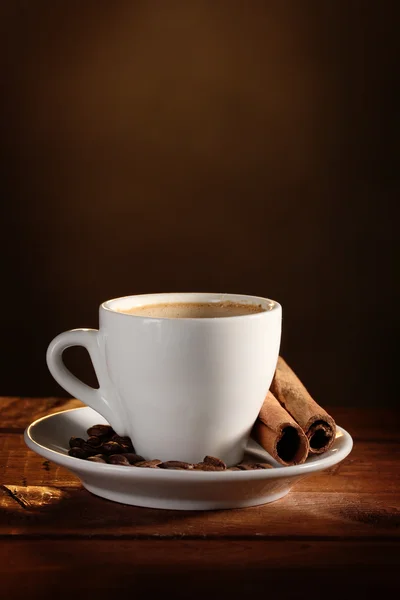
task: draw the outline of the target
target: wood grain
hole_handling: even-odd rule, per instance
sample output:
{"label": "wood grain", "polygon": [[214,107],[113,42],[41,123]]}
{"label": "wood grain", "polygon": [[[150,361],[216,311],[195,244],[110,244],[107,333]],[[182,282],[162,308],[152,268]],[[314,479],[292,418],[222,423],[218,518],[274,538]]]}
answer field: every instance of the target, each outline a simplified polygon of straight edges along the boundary
{"label": "wood grain", "polygon": [[115,538],[120,537],[136,539],[159,538],[220,539],[224,538],[235,539],[317,539],[400,539],[400,495],[380,493],[373,496],[369,494],[333,493],[310,494],[293,491],[286,497],[270,505],[227,511],[214,511],[205,513],[189,511],[161,511],[117,504],[94,496],[82,488],[74,489],[49,486],[17,486],[7,485],[0,488],[0,536],[31,536],[43,538]]}
{"label": "wood grain", "polygon": [[62,398],[20,398],[0,397],[0,431],[22,432],[31,422],[46,415],[61,411],[84,406],[79,400]]}
{"label": "wood grain", "polygon": [[67,470],[45,459],[27,448],[22,435],[17,434],[4,433],[0,435],[0,454],[2,458],[0,464],[0,484],[32,485],[79,486],[79,480],[71,473]]}

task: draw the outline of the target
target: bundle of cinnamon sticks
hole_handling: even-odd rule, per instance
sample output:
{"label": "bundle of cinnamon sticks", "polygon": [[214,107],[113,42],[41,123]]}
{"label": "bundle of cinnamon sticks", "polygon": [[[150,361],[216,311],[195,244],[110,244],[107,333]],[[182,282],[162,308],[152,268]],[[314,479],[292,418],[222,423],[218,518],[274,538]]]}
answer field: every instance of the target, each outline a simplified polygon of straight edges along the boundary
{"label": "bundle of cinnamon sticks", "polygon": [[310,454],[321,454],[327,451],[334,442],[336,434],[336,425],[334,419],[322,408],[316,403],[302,383],[283,358],[279,357],[273,381],[252,431],[252,436],[275,460],[284,465],[294,465],[303,463]]}

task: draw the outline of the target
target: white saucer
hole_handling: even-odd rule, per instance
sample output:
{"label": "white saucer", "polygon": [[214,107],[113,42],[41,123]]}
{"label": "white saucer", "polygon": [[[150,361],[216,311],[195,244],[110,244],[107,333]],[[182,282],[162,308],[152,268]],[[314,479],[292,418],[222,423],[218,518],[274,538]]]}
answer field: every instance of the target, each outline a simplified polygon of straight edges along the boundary
{"label": "white saucer", "polygon": [[302,478],[334,466],[345,458],[351,451],[353,444],[351,436],[338,426],[335,443],[327,453],[310,457],[303,465],[284,467],[275,462],[263,449],[251,440],[247,448],[248,459],[260,462],[268,462],[276,468],[261,470],[209,472],[139,468],[96,463],[68,456],[68,443],[71,436],[85,437],[87,428],[96,423],[106,423],[105,419],[89,407],[84,407],[53,414],[37,420],[26,429],[24,439],[29,448],[46,458],[70,470],[80,478],[84,487],[92,493],[113,501],[144,507],[183,510],[204,510],[248,507],[271,502],[285,496],[294,484]]}

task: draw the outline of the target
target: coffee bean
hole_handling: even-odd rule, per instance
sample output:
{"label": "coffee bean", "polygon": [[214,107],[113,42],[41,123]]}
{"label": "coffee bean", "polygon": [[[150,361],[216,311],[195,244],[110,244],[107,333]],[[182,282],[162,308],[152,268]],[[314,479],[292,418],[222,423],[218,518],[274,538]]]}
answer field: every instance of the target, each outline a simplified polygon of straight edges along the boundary
{"label": "coffee bean", "polygon": [[153,460],[143,461],[135,463],[134,465],[135,467],[152,468],[156,468],[160,465],[162,461],[158,460],[159,459],[155,459]]}
{"label": "coffee bean", "polygon": [[98,454],[101,453],[102,449],[102,447],[100,446],[95,448],[85,442],[82,447],[82,449],[86,452],[87,456],[93,456]]}
{"label": "coffee bean", "polygon": [[87,434],[90,436],[95,436],[100,438],[103,440],[111,438],[115,433],[113,429],[110,425],[98,424],[91,427],[87,430]]}
{"label": "coffee bean", "polygon": [[221,467],[222,469],[226,469],[226,465],[221,459],[211,456],[205,456],[205,458],[203,460],[204,463],[216,467]]}
{"label": "coffee bean", "polygon": [[127,436],[120,436],[116,434],[112,436],[111,441],[114,441],[119,444],[123,447],[125,452],[134,452],[134,448],[130,438]]}
{"label": "coffee bean", "polygon": [[124,456],[132,466],[134,464],[136,463],[145,461],[144,457],[143,457],[140,455],[133,453],[123,453],[122,456]]}
{"label": "coffee bean", "polygon": [[209,471],[222,471],[226,470],[226,466],[222,467],[220,466],[216,466],[209,463],[203,462],[192,465],[194,470]]}
{"label": "coffee bean", "polygon": [[121,453],[123,452],[123,448],[117,443],[112,441],[107,441],[102,444],[101,449],[103,453],[109,455]]}
{"label": "coffee bean", "polygon": [[129,462],[125,456],[121,454],[115,454],[108,457],[108,461],[110,464],[117,465],[130,466]]}
{"label": "coffee bean", "polygon": [[273,468],[272,466],[267,463],[252,463],[248,462],[246,463],[239,463],[237,466],[239,470],[257,470]]}
{"label": "coffee bean", "polygon": [[119,443],[120,447],[121,446],[123,454],[124,453],[134,453],[135,451],[135,450],[132,444]]}
{"label": "coffee bean", "polygon": [[170,460],[172,461],[167,461],[160,464],[158,468],[174,470],[172,469],[179,470],[188,470],[193,469],[193,465],[189,463],[180,461],[176,461]]}
{"label": "coffee bean", "polygon": [[87,457],[87,461],[98,463],[103,463],[105,464],[106,462],[105,457],[104,459],[102,455],[96,455],[92,456]]}
{"label": "coffee bean", "polygon": [[69,445],[71,449],[72,448],[79,447],[80,448],[85,444],[85,440],[79,437],[72,436],[69,441]]}
{"label": "coffee bean", "polygon": [[102,445],[102,443],[101,439],[97,436],[91,436],[85,441],[87,442],[85,443],[94,448],[97,448]]}
{"label": "coffee bean", "polygon": [[254,470],[255,468],[253,463],[239,463],[237,466],[239,470],[243,471],[244,470]]}
{"label": "coffee bean", "polygon": [[85,459],[88,457],[88,453],[82,448],[78,447],[73,447],[68,451],[68,455],[77,458],[81,459]]}

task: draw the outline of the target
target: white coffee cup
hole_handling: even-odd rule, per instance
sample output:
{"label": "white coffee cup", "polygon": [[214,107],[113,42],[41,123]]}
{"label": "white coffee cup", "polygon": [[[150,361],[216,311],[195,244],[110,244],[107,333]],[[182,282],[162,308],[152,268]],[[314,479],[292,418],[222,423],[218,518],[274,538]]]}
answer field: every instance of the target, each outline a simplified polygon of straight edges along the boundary
{"label": "white coffee cup", "polygon": [[[148,459],[173,460],[200,462],[206,454],[219,457],[229,465],[237,464],[242,458],[249,435],[271,383],[279,354],[281,331],[281,307],[277,302],[264,298],[231,294],[193,293],[170,293],[129,296],[107,301],[100,306],[100,330],[77,329],[61,333],[50,344],[47,353],[47,364],[55,380],[71,394],[101,414],[119,434],[131,437],[137,453]],[[136,306],[165,303],[216,302],[222,301],[261,305],[266,311],[238,316],[206,318],[156,318],[118,312]],[[80,381],[64,366],[62,352],[70,346],[83,346],[89,352],[99,383],[99,389],[94,389]]]}

